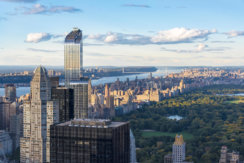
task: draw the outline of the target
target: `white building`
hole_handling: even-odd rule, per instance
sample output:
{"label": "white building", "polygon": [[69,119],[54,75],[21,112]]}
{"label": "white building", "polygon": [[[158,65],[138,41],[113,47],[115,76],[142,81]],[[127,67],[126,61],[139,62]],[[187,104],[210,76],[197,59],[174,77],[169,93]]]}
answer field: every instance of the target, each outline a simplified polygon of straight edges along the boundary
{"label": "white building", "polygon": [[186,151],[185,150],[185,146],[186,146],[182,135],[178,135],[178,133],[175,138],[175,141],[173,145],[173,151],[172,155],[173,159],[173,163],[184,163],[185,159],[185,155]]}

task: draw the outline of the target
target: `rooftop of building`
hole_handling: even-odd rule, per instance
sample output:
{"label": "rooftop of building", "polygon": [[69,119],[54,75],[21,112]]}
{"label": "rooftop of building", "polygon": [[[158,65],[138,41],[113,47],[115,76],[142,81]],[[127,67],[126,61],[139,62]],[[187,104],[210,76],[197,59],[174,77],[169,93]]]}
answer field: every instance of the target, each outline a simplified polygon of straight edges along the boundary
{"label": "rooftop of building", "polygon": [[5,88],[8,87],[15,87],[15,85],[11,83],[9,84],[5,84]]}
{"label": "rooftop of building", "polygon": [[73,30],[67,35],[65,39],[65,43],[80,43],[82,39],[82,31],[81,30],[77,28],[73,28]]}
{"label": "rooftop of building", "polygon": [[58,126],[68,126],[81,127],[104,128],[112,128],[121,126],[126,124],[129,122],[112,122],[111,120],[105,119],[76,119],[66,122],[55,125]]}
{"label": "rooftop of building", "polygon": [[47,76],[47,72],[46,68],[40,65],[40,66],[37,67],[34,71],[34,76],[33,77],[37,76],[41,76],[42,75]]}
{"label": "rooftop of building", "polygon": [[69,85],[75,85],[84,84],[88,84],[88,81],[70,81]]}
{"label": "rooftop of building", "polygon": [[59,86],[54,89],[63,89],[61,90],[66,89],[64,90],[69,89],[71,89],[64,86],[60,85],[62,86],[59,85]]}
{"label": "rooftop of building", "polygon": [[174,146],[175,145],[183,145],[185,143],[183,139],[183,137],[184,136],[180,135],[177,134],[175,138]]}

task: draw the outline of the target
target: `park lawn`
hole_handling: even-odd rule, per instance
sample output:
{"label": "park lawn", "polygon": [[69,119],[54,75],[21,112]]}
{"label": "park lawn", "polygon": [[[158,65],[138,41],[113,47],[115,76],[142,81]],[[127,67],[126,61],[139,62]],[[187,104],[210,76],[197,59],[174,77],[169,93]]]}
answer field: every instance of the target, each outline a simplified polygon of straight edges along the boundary
{"label": "park lawn", "polygon": [[237,104],[244,103],[244,100],[243,99],[239,99],[237,100],[227,101],[227,103],[233,104]]}
{"label": "park lawn", "polygon": [[178,134],[182,134],[184,139],[187,140],[193,139],[194,136],[191,134],[186,132],[178,133],[163,132],[155,131],[142,131],[142,137],[146,138],[155,137],[162,136],[166,136],[175,137],[177,133]]}

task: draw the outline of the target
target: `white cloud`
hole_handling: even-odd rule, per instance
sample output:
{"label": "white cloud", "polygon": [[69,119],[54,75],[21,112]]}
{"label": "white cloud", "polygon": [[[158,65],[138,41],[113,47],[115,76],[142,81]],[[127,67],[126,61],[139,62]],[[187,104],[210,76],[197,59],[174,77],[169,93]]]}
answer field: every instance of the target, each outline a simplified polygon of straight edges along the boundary
{"label": "white cloud", "polygon": [[105,43],[112,44],[116,44],[133,45],[140,45],[149,44],[150,40],[149,41],[149,37],[141,35],[135,34],[127,34],[111,32],[106,33],[108,34],[103,34],[89,35],[85,38],[98,41]]}
{"label": "white cloud", "polygon": [[38,43],[38,42],[50,40],[52,37],[53,36],[47,33],[30,33],[27,35],[26,42],[33,43]]}
{"label": "white cloud", "polygon": [[24,7],[16,8],[16,13],[13,13],[13,15],[20,13],[25,15],[42,14],[50,14],[65,13],[63,12],[69,13],[82,12],[82,10],[80,9],[68,6],[47,6],[40,4],[36,4],[31,7]]}
{"label": "white cloud", "polygon": [[26,49],[29,51],[39,52],[50,53],[58,52],[58,50],[51,50],[41,49],[31,48]]}
{"label": "white cloud", "polygon": [[175,42],[179,42],[190,41],[199,38],[205,38],[209,35],[213,33],[216,33],[216,30],[211,30],[213,31],[207,30],[194,29],[178,28],[173,28],[173,29],[161,31],[159,31],[157,35],[152,37],[151,40],[152,42],[157,43],[167,43],[171,42],[171,43]]}
{"label": "white cloud", "polygon": [[[26,38],[25,42],[32,43],[37,43],[52,40],[50,39],[55,39],[62,38],[62,40],[63,40],[66,35],[67,34],[53,34],[42,32],[38,33],[29,33]],[[59,42],[57,39],[56,42],[58,41]],[[63,44],[63,41],[61,41],[62,42]]]}
{"label": "white cloud", "polygon": [[121,6],[126,7],[131,7],[144,8],[150,8],[150,6],[149,5],[141,4],[125,4]]}
{"label": "white cloud", "polygon": [[231,31],[227,33],[224,34],[226,34],[230,37],[244,36],[244,31]]}
{"label": "white cloud", "polygon": [[164,47],[160,49],[163,51],[165,51],[177,53],[183,53],[187,54],[188,52],[188,54],[193,53],[201,53],[206,52],[217,53],[221,53],[225,51],[226,50],[231,49],[226,47],[222,47],[212,48],[208,47],[208,45],[201,43],[197,45],[196,45],[194,49],[172,49],[164,48]]}
{"label": "white cloud", "polygon": [[202,43],[200,44],[198,44],[197,49],[198,51],[202,51],[208,46]]}
{"label": "white cloud", "polygon": [[108,43],[117,41],[118,40],[118,36],[115,34],[111,33],[109,34],[105,37],[104,42]]}
{"label": "white cloud", "polygon": [[91,34],[93,35],[88,35],[87,38],[90,39],[99,39],[103,36],[99,34]]}
{"label": "white cloud", "polygon": [[91,35],[87,36],[87,39],[95,40],[106,43],[111,44],[120,44],[133,45],[137,45],[162,44],[172,44],[188,42],[192,42],[197,39],[207,39],[208,35],[218,32],[214,29],[215,30],[206,30],[194,29],[178,28],[174,28],[169,30],[159,31],[156,35],[152,36],[149,36],[137,34],[128,34],[111,32],[104,34]]}
{"label": "white cloud", "polygon": [[44,13],[46,11],[46,7],[40,4],[35,4],[32,8],[26,9],[27,10],[23,13],[26,14],[35,14]]}

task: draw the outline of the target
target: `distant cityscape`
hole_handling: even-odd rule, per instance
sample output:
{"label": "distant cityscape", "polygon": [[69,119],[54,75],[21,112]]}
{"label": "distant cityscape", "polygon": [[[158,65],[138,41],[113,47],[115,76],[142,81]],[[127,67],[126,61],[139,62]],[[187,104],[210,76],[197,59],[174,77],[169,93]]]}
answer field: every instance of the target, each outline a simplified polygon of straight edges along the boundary
{"label": "distant cityscape", "polygon": [[[166,72],[165,76],[152,76],[157,69],[156,67],[133,67],[111,68],[97,68],[83,69],[83,34],[80,29],[75,28],[65,37],[64,48],[64,70],[60,70],[56,71],[52,69],[48,70],[42,66],[38,66],[33,72],[29,71],[5,73],[1,73],[0,78],[1,82],[0,87],[4,87],[5,92],[5,96],[0,97],[0,162],[44,163],[65,163],[69,162],[96,163],[136,163],[137,159],[136,152],[137,150],[135,137],[130,127],[130,122],[117,122],[113,120],[116,117],[122,116],[143,108],[143,106],[184,95],[188,93],[208,86],[229,85],[235,85],[240,86],[244,85],[244,70],[240,68],[198,67],[184,69],[180,72],[174,73],[170,73]],[[162,157],[165,163],[189,163],[193,161],[186,156],[187,146],[182,135],[175,135],[175,141],[172,145],[172,152]],[[219,151],[219,163],[243,163],[242,156],[238,153],[242,151],[233,151],[224,144]],[[136,75],[143,74],[147,74],[146,78],[140,79],[136,77],[132,80],[128,78],[124,81],[120,81],[119,78],[114,82],[109,82],[105,84],[92,85],[92,79],[99,79],[103,77],[130,75],[131,74]],[[18,97],[16,95],[16,88],[22,86],[30,86],[30,93]]]}

